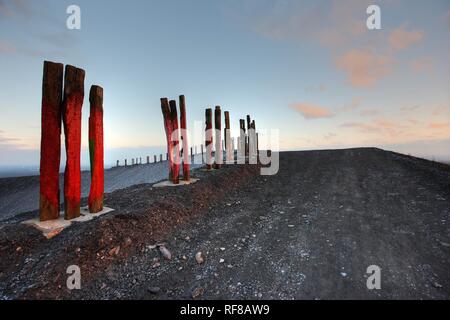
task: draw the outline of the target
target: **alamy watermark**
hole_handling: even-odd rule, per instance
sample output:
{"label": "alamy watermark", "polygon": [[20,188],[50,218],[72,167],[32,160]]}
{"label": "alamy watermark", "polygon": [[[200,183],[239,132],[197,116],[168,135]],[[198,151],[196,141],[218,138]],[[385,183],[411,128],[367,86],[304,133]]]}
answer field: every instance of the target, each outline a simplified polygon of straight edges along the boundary
{"label": "alamy watermark", "polygon": [[381,10],[379,6],[377,5],[371,5],[367,7],[366,12],[369,16],[366,21],[366,25],[369,30],[380,30],[381,28]]}
{"label": "alamy watermark", "polygon": [[366,273],[370,276],[367,278],[366,285],[369,290],[377,289],[381,289],[381,269],[379,266],[375,265],[370,265],[367,269]]}
{"label": "alamy watermark", "polygon": [[80,30],[81,28],[81,8],[77,5],[71,5],[67,7],[66,12],[69,15],[66,20],[66,27],[70,30]]}
{"label": "alamy watermark", "polygon": [[67,268],[66,273],[70,275],[67,278],[66,284],[68,289],[70,290],[77,289],[77,290],[81,289],[81,272],[79,266],[75,265],[71,265]]}

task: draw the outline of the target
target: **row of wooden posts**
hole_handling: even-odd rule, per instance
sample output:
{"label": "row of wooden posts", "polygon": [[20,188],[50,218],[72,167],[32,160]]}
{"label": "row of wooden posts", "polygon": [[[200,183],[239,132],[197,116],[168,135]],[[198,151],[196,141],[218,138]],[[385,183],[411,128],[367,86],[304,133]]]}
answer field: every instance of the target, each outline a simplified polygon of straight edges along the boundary
{"label": "row of wooden posts", "polygon": [[[68,220],[79,217],[81,213],[81,174],[80,165],[82,109],[84,97],[84,88],[85,70],[72,66],[64,64],[44,61],[42,95],[41,142],[40,175],[40,194],[39,213],[41,221],[58,219],[60,204],[59,173],[61,152],[61,132],[63,126],[65,138],[66,160],[64,175],[64,217]],[[100,86],[92,85],[89,93],[90,111],[88,130],[91,180],[88,202],[89,212],[95,213],[103,210],[104,183],[103,90]],[[185,96],[179,96],[180,118],[179,124],[176,101],[160,98],[167,144],[167,156],[170,180],[175,184],[179,184],[180,166],[183,174],[182,180],[190,181],[190,162],[189,149],[186,128],[186,105]],[[205,162],[208,170],[221,168],[223,161],[223,150],[225,150],[227,163],[234,162],[234,139],[231,140],[229,111],[225,111],[224,143],[222,140],[221,106],[216,106],[214,112],[214,130],[212,130],[212,109],[208,108],[205,112],[205,157],[203,156],[204,150],[201,144],[202,163]],[[240,119],[240,134],[237,145],[238,155],[242,151],[244,158],[257,154],[258,147],[255,123],[247,115],[247,133],[244,119]],[[213,154],[213,131],[215,131],[215,151]],[[138,163],[138,159],[134,158],[131,164]],[[155,154],[154,163],[158,159]],[[191,158],[193,154],[191,146]],[[147,157],[147,163],[151,160]]]}
{"label": "row of wooden posts", "polygon": [[[142,157],[133,158],[129,159],[124,159],[122,163],[118,160],[116,160],[116,167],[127,166],[141,165],[157,163],[170,160],[167,151],[165,154],[161,154],[150,156],[146,156],[146,161],[144,162],[142,161]],[[205,164],[205,157],[204,146],[202,143],[200,146],[200,152],[198,152],[197,146],[193,147],[190,147],[190,152],[189,154],[191,158],[191,164],[195,163],[195,155],[201,155],[199,164]],[[237,150],[235,146],[235,138],[230,136],[231,146],[231,151],[232,149],[231,157],[225,159],[229,160],[232,159],[236,160],[236,154]],[[227,150],[225,141],[227,140],[222,139],[222,152],[226,152]],[[229,131],[225,131],[225,135],[229,134]],[[180,150],[180,156],[183,152],[183,150]],[[258,133],[255,134],[258,140]],[[248,145],[248,142],[245,144]]]}
{"label": "row of wooden posts", "polygon": [[[179,95],[180,117],[180,131],[178,124],[177,108],[176,101],[165,98],[161,98],[161,107],[166,135],[167,147],[167,156],[169,168],[169,179],[175,184],[179,184],[180,163],[182,164],[184,181],[189,181],[190,177],[190,166],[189,153],[183,151],[188,149],[188,144],[186,126],[186,100],[184,95]],[[214,131],[212,121],[212,109],[208,107],[205,111],[205,144],[206,154],[204,158],[203,154],[203,145],[201,145],[202,163],[205,158],[207,170],[216,169],[220,169],[224,161],[223,151],[226,152],[226,159],[227,163],[234,163],[235,157],[234,140],[231,139],[230,116],[229,110],[224,112],[225,117],[224,140],[222,140],[222,112],[220,106],[216,106],[214,110]],[[238,138],[238,151],[242,150],[244,158],[248,156],[257,158],[258,150],[258,136],[256,132],[255,120],[251,121],[250,115],[247,115],[247,134],[244,119],[240,119],[240,135]],[[213,143],[215,138],[215,151],[213,154]],[[180,138],[183,146],[180,153]],[[216,134],[213,138],[213,132]]]}
{"label": "row of wooden posts", "polygon": [[[65,219],[70,220],[80,216],[81,185],[80,154],[81,148],[81,127],[85,72],[83,69],[68,65],[64,68],[64,64],[45,61],[43,69],[41,132],[40,179],[40,194],[39,213],[41,222],[59,218],[60,199],[59,178],[61,143],[61,130],[63,124],[65,139],[66,161],[64,175],[64,209]],[[104,178],[103,116],[103,89],[99,86],[94,85],[90,87],[89,99],[90,103],[89,130],[89,148],[91,172],[91,182],[88,200],[89,212],[95,213],[103,210]]]}

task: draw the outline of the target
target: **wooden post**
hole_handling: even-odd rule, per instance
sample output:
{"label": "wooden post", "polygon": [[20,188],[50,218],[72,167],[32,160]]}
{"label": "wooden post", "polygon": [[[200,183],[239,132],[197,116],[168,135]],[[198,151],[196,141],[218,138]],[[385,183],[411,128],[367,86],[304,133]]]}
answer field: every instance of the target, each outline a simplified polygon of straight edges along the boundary
{"label": "wooden post", "polygon": [[90,103],[89,132],[89,146],[91,170],[91,183],[88,201],[89,211],[92,213],[96,213],[103,210],[104,184],[104,152],[103,119],[103,88],[95,85],[91,87],[89,99]]}
{"label": "wooden post", "polygon": [[216,106],[215,109],[215,139],[215,166],[214,164],[215,169],[220,169],[223,162],[222,142],[221,135],[221,110],[220,106]]}
{"label": "wooden post", "polygon": [[194,163],[194,158],[193,147],[190,147],[191,159],[191,163]]}
{"label": "wooden post", "polygon": [[[180,136],[182,141],[183,159],[183,180],[185,181],[189,181],[190,179],[190,164],[188,150],[189,149],[188,144],[188,139],[186,129],[186,109],[185,96],[180,94],[179,98],[180,108],[180,122],[181,132]],[[191,149],[191,155],[192,153],[192,147]]]}
{"label": "wooden post", "polygon": [[[205,159],[207,171],[212,169],[212,147],[213,143],[212,124],[212,109],[209,108],[205,110],[206,125],[205,132],[205,140],[206,154]],[[203,150],[202,148],[202,152],[203,154]]]}
{"label": "wooden post", "polygon": [[60,152],[61,152],[61,113],[63,80],[63,64],[44,61],[43,70],[42,95],[41,112],[41,139],[40,162],[40,190],[39,211],[40,221],[45,221],[59,218],[59,214],[60,201],[59,182]]}
{"label": "wooden post", "polygon": [[238,147],[238,163],[242,162],[245,163],[246,147],[246,138],[245,121],[244,119],[240,119],[240,133]]}
{"label": "wooden post", "polygon": [[227,111],[224,112],[225,118],[225,132],[224,137],[225,141],[226,159],[228,164],[229,163],[232,161],[233,161],[233,155],[234,155],[233,151],[231,147],[232,145],[231,136],[230,125],[230,121],[229,112]]}
{"label": "wooden post", "polygon": [[132,158],[132,164],[131,162],[132,166],[135,164],[134,158]]}
{"label": "wooden post", "polygon": [[160,154],[160,162],[164,161],[163,160],[163,156],[164,155]]}
{"label": "wooden post", "polygon": [[157,157],[158,156],[154,155],[154,163],[158,162],[157,161]]}
{"label": "wooden post", "polygon": [[245,154],[247,156],[249,156],[249,139],[250,141],[249,137],[251,125],[251,120],[250,115],[248,115],[246,116],[247,124],[247,132],[246,137]]}
{"label": "wooden post", "polygon": [[124,160],[124,165],[127,166],[127,159]]}
{"label": "wooden post", "polygon": [[256,143],[255,121],[253,119],[251,123],[250,122],[249,137],[249,163],[254,164],[258,163],[257,162],[257,158]]}
{"label": "wooden post", "polygon": [[204,155],[203,144],[200,145],[201,149],[201,162],[203,165],[204,161]]}
{"label": "wooden post", "polygon": [[257,155],[257,159],[259,163],[259,135],[260,134],[256,133],[256,143]]}
{"label": "wooden post", "polygon": [[173,151],[173,165],[172,174],[173,172],[172,181],[175,184],[179,184],[180,159],[179,133],[178,118],[177,109],[175,100],[170,100],[169,103],[171,114],[172,127],[173,131],[172,135]]}
{"label": "wooden post", "polygon": [[[169,161],[168,165],[169,173],[169,180],[172,180],[173,168],[172,158],[173,152],[173,144],[171,140],[173,129],[171,117],[171,110],[169,104],[169,102],[167,98],[161,98],[161,109],[163,114],[164,124],[166,136],[167,149],[167,153],[166,153]],[[160,161],[162,161],[162,153],[160,156]],[[169,157],[170,154],[170,159]]]}
{"label": "wooden post", "polygon": [[85,71],[73,66],[67,65],[65,71],[64,95],[63,104],[63,120],[65,137],[66,157],[66,163],[64,177],[64,195],[65,219],[69,220],[80,216],[81,180],[80,162],[81,140],[81,128],[82,108],[84,96],[84,85]]}
{"label": "wooden post", "polygon": [[232,163],[235,163],[235,138],[233,138],[235,137],[231,138],[232,144]]}
{"label": "wooden post", "polygon": [[146,163],[149,164],[150,162],[150,157],[148,156],[145,158],[147,159]]}

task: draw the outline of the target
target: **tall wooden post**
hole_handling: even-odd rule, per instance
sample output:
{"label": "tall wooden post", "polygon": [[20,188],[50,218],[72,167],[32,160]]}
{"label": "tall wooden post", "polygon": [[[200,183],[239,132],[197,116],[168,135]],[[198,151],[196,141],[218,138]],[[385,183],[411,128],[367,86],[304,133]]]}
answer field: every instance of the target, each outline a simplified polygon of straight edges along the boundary
{"label": "tall wooden post", "polygon": [[169,103],[171,113],[172,129],[173,129],[172,133],[173,153],[174,151],[173,157],[172,182],[175,184],[179,184],[180,159],[180,155],[179,136],[178,115],[177,111],[176,102],[175,100],[170,100]]}
{"label": "tall wooden post", "polygon": [[249,163],[254,164],[258,163],[257,162],[256,159],[257,161],[256,155],[257,157],[256,144],[256,137],[255,126],[255,122],[253,119],[251,123],[250,122],[250,127],[248,132],[249,140]]}
{"label": "tall wooden post", "polygon": [[190,179],[190,165],[188,148],[188,139],[186,129],[186,107],[185,98],[184,94],[179,96],[180,110],[180,122],[181,132],[180,136],[182,141],[183,159],[183,180],[185,181],[189,181]]}
{"label": "tall wooden post", "polygon": [[215,167],[216,169],[220,169],[223,162],[222,140],[221,137],[221,110],[220,106],[216,106],[215,109],[215,162]]}
{"label": "tall wooden post", "polygon": [[212,169],[212,147],[213,143],[212,124],[212,109],[208,108],[205,112],[206,123],[205,132],[205,140],[206,154],[205,159],[207,171]]}
{"label": "tall wooden post", "polygon": [[61,145],[61,110],[63,82],[63,64],[44,61],[43,72],[42,98],[41,113],[41,142],[40,165],[40,192],[39,209],[40,221],[45,221],[59,218],[59,203],[60,199],[59,184],[59,173]]}
{"label": "tall wooden post", "polygon": [[240,133],[238,147],[238,163],[242,162],[245,163],[246,149],[246,138],[245,121],[244,119],[240,119]]}
{"label": "tall wooden post", "polygon": [[[173,151],[173,144],[171,140],[173,129],[171,117],[171,110],[169,104],[169,102],[167,98],[161,98],[161,108],[163,116],[166,136],[167,148],[168,163],[169,175],[169,180],[172,180],[173,170],[173,157],[172,159]],[[160,156],[160,161],[162,161],[162,153]]]}
{"label": "tall wooden post", "polygon": [[63,107],[63,120],[65,137],[66,157],[66,163],[64,177],[65,220],[69,220],[80,216],[81,181],[80,160],[81,138],[81,128],[82,108],[84,96],[84,85],[85,71],[67,64],[65,72],[64,94]]}
{"label": "tall wooden post", "polygon": [[247,124],[247,131],[246,138],[245,155],[248,156],[249,156],[249,148],[250,136],[251,120],[250,115],[248,115],[246,116]]}
{"label": "tall wooden post", "polygon": [[227,111],[224,112],[225,118],[225,132],[224,137],[225,141],[226,157],[227,163],[229,163],[233,161],[233,154],[231,136],[230,125],[230,121],[229,112]]}
{"label": "tall wooden post", "polygon": [[91,173],[91,183],[88,201],[89,211],[92,213],[96,213],[103,210],[104,182],[104,147],[103,124],[103,89],[98,86],[92,86],[90,90],[90,95],[89,99],[90,103],[89,132],[89,144]]}
{"label": "tall wooden post", "polygon": [[154,163],[158,162],[157,161],[157,157],[158,156],[154,155]]}

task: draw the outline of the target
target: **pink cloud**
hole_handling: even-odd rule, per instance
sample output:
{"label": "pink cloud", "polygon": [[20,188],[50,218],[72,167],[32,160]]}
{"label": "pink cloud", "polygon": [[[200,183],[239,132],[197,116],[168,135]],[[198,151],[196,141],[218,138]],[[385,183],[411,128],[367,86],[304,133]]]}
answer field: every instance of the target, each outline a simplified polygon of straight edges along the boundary
{"label": "pink cloud", "polygon": [[396,51],[405,49],[411,45],[418,42],[422,40],[424,36],[424,31],[407,31],[404,27],[400,27],[395,29],[390,33],[388,41],[392,49]]}
{"label": "pink cloud", "polygon": [[450,124],[449,123],[445,123],[433,122],[434,123],[430,123],[428,127],[432,129],[441,129],[450,127]]}
{"label": "pink cloud", "polygon": [[341,127],[346,128],[352,128],[356,129],[360,132],[365,133],[375,133],[379,134],[393,138],[397,137],[403,133],[402,130],[406,128],[406,126],[398,123],[395,123],[387,119],[383,118],[378,118],[368,123],[364,122],[347,122],[340,125]]}
{"label": "pink cloud", "polygon": [[385,128],[395,128],[396,126],[396,124],[389,120],[384,118],[378,118],[374,121],[377,126]]}
{"label": "pink cloud", "polygon": [[419,73],[426,72],[428,73],[432,71],[433,67],[433,61],[432,59],[428,57],[423,57],[425,58],[418,58],[410,61],[410,65],[412,69],[412,70]]}
{"label": "pink cloud", "polygon": [[302,114],[304,118],[309,119],[311,119],[328,118],[332,116],[332,113],[326,108],[314,105],[307,103],[297,103],[293,104],[290,104],[289,107],[290,108]]}
{"label": "pink cloud", "polygon": [[355,128],[363,132],[379,132],[379,129],[375,126],[370,124],[359,122],[347,122],[342,124],[339,126],[346,128]]}
{"label": "pink cloud", "polygon": [[352,49],[339,57],[336,61],[337,68],[346,72],[349,82],[356,87],[367,87],[373,85],[380,78],[390,73],[392,67],[393,61],[392,57],[383,55],[376,54],[371,51],[365,50]]}

